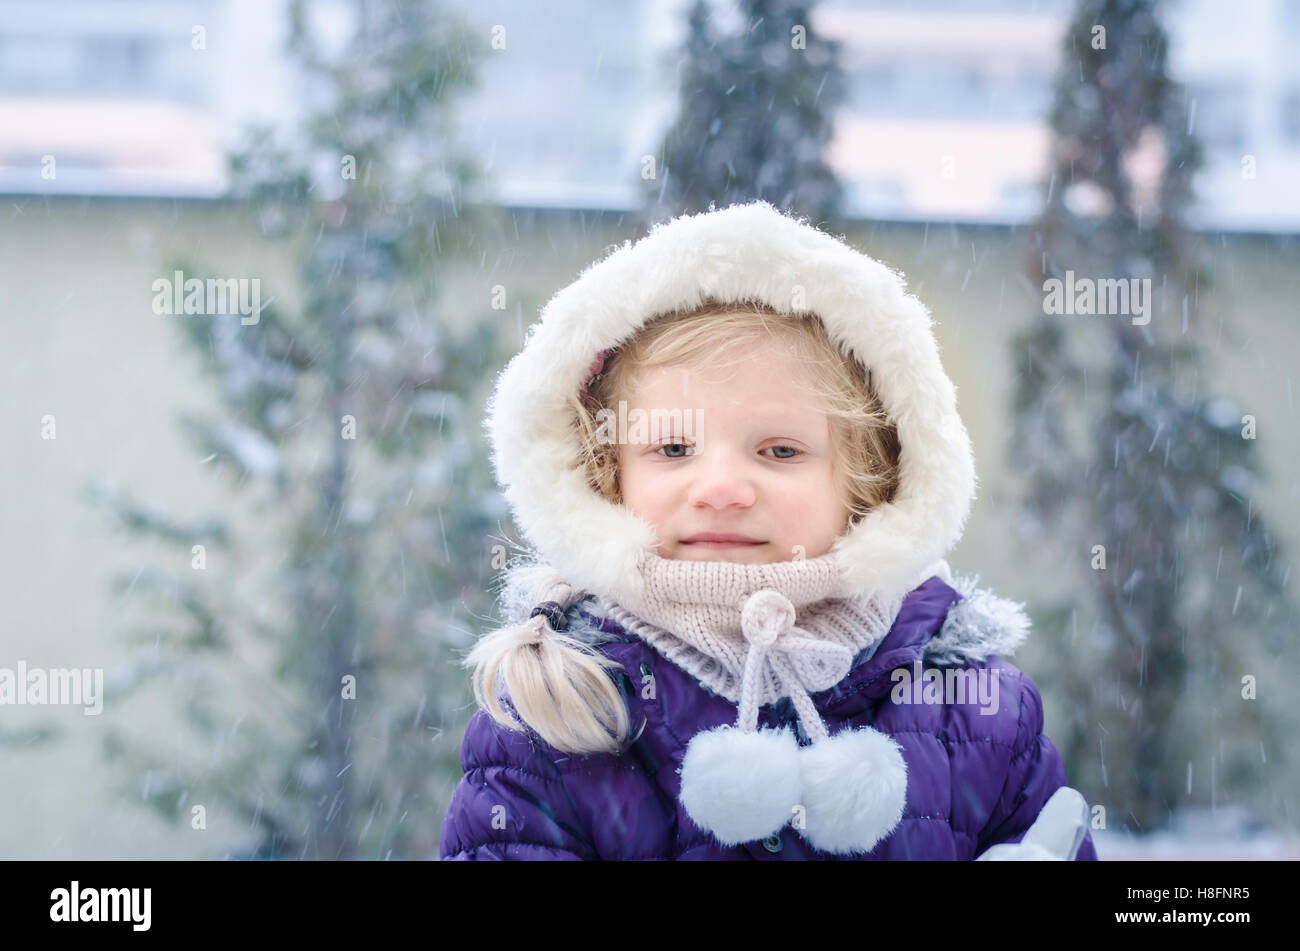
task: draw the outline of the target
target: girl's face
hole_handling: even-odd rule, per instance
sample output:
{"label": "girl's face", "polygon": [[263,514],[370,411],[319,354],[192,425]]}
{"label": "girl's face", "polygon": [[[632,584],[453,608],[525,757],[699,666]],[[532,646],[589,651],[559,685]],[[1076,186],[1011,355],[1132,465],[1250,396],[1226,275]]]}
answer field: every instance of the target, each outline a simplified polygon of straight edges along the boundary
{"label": "girl's face", "polygon": [[[815,399],[791,384],[803,369],[775,339],[765,339],[741,352],[746,358],[728,366],[703,371],[677,367],[656,367],[634,375],[626,402],[628,438],[617,445],[622,503],[654,527],[661,542],[658,555],[671,559],[757,564],[818,557],[828,552],[834,539],[845,530],[849,516],[847,481],[833,472],[830,421]],[[643,427],[644,439],[638,444],[635,411],[640,408],[651,422]],[[742,541],[709,542],[700,535],[741,536]]]}

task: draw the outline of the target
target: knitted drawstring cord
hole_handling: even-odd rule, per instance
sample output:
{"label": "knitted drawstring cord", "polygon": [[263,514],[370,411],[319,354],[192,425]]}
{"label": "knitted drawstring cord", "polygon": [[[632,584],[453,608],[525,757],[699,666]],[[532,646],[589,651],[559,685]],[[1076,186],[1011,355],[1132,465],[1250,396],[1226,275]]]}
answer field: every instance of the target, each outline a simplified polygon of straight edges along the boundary
{"label": "knitted drawstring cord", "polygon": [[809,738],[815,743],[829,734],[808,693],[831,688],[849,672],[854,654],[841,645],[816,640],[794,624],[796,614],[792,602],[773,590],[761,590],[750,596],[742,610],[742,628],[749,643],[741,683],[738,726],[742,731],[753,732],[757,729],[759,676],[764,664],[769,664],[795,706]]}

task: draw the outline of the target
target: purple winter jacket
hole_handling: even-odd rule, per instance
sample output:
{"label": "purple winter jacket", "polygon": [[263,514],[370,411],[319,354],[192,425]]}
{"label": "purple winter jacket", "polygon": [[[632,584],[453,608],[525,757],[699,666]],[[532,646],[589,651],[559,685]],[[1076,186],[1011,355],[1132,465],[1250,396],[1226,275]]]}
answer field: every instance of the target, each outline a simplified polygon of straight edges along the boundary
{"label": "purple winter jacket", "polygon": [[[624,667],[617,673],[632,724],[641,726],[639,737],[623,754],[566,755],[553,749],[531,730],[521,734],[501,727],[482,709],[471,717],[462,744],[463,777],[455,790],[441,831],[441,858],[461,860],[973,860],[995,844],[1019,842],[1053,792],[1067,784],[1062,759],[1045,734],[1041,696],[1030,678],[994,653],[1011,645],[986,618],[963,617],[964,595],[936,575],[909,592],[887,636],[858,655],[849,674],[836,686],[811,696],[830,733],[868,725],[891,736],[900,745],[907,768],[906,806],[900,824],[867,854],[839,855],[814,850],[790,823],[771,838],[727,847],[696,827],[678,800],[681,765],[688,741],[701,730],[735,722],[736,708],[605,616],[589,596],[569,610],[571,636],[591,635],[591,643]],[[997,671],[999,690],[995,713],[982,713],[980,700],[963,703],[902,703],[894,670],[922,666]],[[759,728],[791,725],[803,746],[809,744],[788,697],[759,709]],[[1098,859],[1089,833],[1077,850],[1076,860]],[[503,703],[515,714],[504,690]]]}

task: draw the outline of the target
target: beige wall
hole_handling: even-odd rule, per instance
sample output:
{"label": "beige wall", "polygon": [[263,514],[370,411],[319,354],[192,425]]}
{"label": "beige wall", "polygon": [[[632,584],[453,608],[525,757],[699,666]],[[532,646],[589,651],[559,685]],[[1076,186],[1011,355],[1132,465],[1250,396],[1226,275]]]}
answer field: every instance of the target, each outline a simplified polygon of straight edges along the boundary
{"label": "beige wall", "polygon": [[[0,328],[3,342],[0,491],[4,544],[0,549],[0,666],[103,667],[110,671],[137,653],[123,635],[157,617],[156,599],[110,592],[111,577],[170,560],[177,571],[188,570],[188,555],[116,535],[85,497],[89,481],[104,478],[188,521],[224,511],[241,525],[242,547],[210,559],[205,584],[242,604],[282,611],[273,581],[281,552],[257,540],[269,523],[260,492],[237,492],[183,438],[176,420],[180,410],[219,413],[210,379],[170,323],[184,318],[152,314],[150,286],[173,254],[208,263],[213,274],[262,277],[263,295],[296,301],[293,266],[285,246],[260,238],[255,218],[222,204],[16,198],[0,209]],[[1002,470],[1012,379],[1006,334],[1032,316],[1037,305],[1010,275],[1015,248],[1008,230],[888,225],[849,234],[857,245],[902,270],[936,317],[944,364],[958,387],[959,406],[974,441],[982,488],[965,537],[949,561],[1005,595],[1025,601],[1051,585],[1052,560],[1016,544]],[[216,857],[247,842],[243,820],[209,812],[206,832],[168,826],[114,787],[127,775],[100,753],[103,731],[111,722],[166,757],[204,764],[219,760],[221,749],[195,749],[179,728],[185,683],[175,678],[93,718],[74,708],[0,707],[0,738],[37,723],[55,726],[62,736],[51,745],[0,745],[0,858],[74,859]],[[1293,360],[1300,349],[1294,302],[1300,298],[1300,248],[1255,238],[1233,238],[1213,250],[1217,288],[1206,295],[1206,313],[1223,320],[1223,340],[1207,358],[1221,375],[1221,389],[1258,418],[1258,449],[1270,474],[1258,507],[1293,553],[1300,544],[1294,509],[1299,500]],[[440,310],[453,323],[492,313],[486,306],[492,284],[505,283],[512,304],[500,318],[519,335],[551,293],[568,283],[608,246],[630,236],[613,218],[576,220],[505,213],[501,230],[484,234],[481,247],[443,270]],[[233,672],[229,684],[231,720],[262,700],[255,685]],[[421,820],[440,824],[449,785],[432,780],[435,814]],[[57,440],[41,440],[38,426],[45,413],[57,417]],[[448,742],[458,742],[461,725],[449,725]],[[250,646],[246,658],[254,667],[263,659]]]}
{"label": "beige wall", "polygon": [[[135,591],[125,598],[109,590],[114,576],[156,566],[190,573],[188,552],[151,543],[127,542],[87,500],[87,485],[101,478],[187,522],[224,514],[244,525],[243,548],[210,551],[205,587],[246,605],[267,602],[278,551],[257,543],[260,520],[255,497],[232,490],[228,472],[220,476],[184,438],[176,420],[181,410],[216,415],[220,407],[195,355],[170,322],[183,318],[154,315],[151,286],[173,252],[211,263],[216,274],[264,274],[264,286],[287,279],[280,247],[264,245],[251,221],[213,204],[9,200],[0,233],[0,321],[4,335],[2,496],[4,540],[0,561],[6,596],[0,603],[2,666],[105,668],[106,676],[143,649],[124,638],[156,621],[167,599]],[[244,836],[243,821],[209,811],[206,831],[169,827],[139,803],[140,787],[129,789],[135,803],[111,790],[129,774],[103,761],[102,738],[111,723],[167,761],[214,763],[220,751],[195,747],[180,728],[185,681],[174,675],[117,707],[111,697],[98,718],[73,707],[0,707],[0,728],[6,736],[38,724],[56,727],[61,737],[52,744],[4,747],[0,784],[0,858],[177,858],[221,854]],[[227,683],[233,720],[250,701],[246,678]],[[40,439],[40,419],[48,413],[56,418],[57,439]]]}

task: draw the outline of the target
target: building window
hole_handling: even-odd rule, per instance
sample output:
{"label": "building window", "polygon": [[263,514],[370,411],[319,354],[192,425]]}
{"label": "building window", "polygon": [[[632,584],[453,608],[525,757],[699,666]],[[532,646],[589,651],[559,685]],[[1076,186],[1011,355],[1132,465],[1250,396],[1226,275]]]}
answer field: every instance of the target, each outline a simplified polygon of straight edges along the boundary
{"label": "building window", "polygon": [[116,92],[142,91],[151,86],[153,70],[153,50],[151,42],[147,38],[138,36],[91,36],[81,40],[81,64],[82,80],[87,88]]}
{"label": "building window", "polygon": [[1284,93],[1281,99],[1281,108],[1280,125],[1282,138],[1289,146],[1300,146],[1300,86],[1292,88]]}
{"label": "building window", "polygon": [[1189,109],[1195,104],[1195,114],[1192,132],[1207,150],[1239,154],[1245,149],[1246,133],[1245,121],[1246,109],[1246,96],[1244,88],[1238,85],[1192,85],[1188,87]]}

